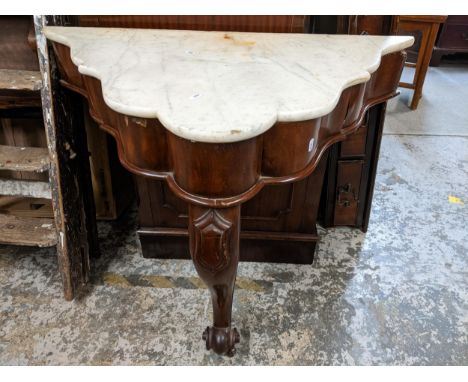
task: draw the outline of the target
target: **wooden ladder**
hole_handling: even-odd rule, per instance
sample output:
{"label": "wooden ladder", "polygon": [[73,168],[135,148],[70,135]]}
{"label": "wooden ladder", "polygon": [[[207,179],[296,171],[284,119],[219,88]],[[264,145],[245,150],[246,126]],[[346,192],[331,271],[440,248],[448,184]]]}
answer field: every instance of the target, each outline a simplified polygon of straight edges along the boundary
{"label": "wooden ladder", "polygon": [[[6,214],[0,214],[0,243],[44,247],[57,245],[57,236],[54,218],[36,218]],[[42,108],[40,91],[42,86],[41,72],[18,70],[0,69],[0,107],[1,111],[26,108]],[[0,170],[5,170],[26,172],[43,173],[48,171],[50,167],[49,153],[47,148],[29,147],[21,147],[0,145]],[[18,196],[51,199],[51,190],[48,182],[29,180],[21,180],[0,178],[0,196]]]}
{"label": "wooden ladder", "polygon": [[0,195],[7,195],[11,198],[22,196],[38,198],[51,201],[53,218],[33,218],[27,214],[15,216],[0,214],[0,243],[45,247],[56,245],[59,271],[62,277],[64,297],[69,301],[82,292],[89,279],[90,265],[90,257],[99,255],[94,202],[91,181],[86,134],[83,122],[83,101],[61,87],[59,70],[54,59],[53,51],[49,51],[46,39],[41,30],[46,23],[66,25],[66,17],[58,16],[50,17],[34,16],[35,46],[37,50],[39,62],[39,71],[0,70],[0,115],[8,118],[21,117],[29,113],[42,115],[47,143],[47,148],[0,146],[0,170],[7,170],[38,173],[48,173],[48,182],[40,181],[0,179]]}

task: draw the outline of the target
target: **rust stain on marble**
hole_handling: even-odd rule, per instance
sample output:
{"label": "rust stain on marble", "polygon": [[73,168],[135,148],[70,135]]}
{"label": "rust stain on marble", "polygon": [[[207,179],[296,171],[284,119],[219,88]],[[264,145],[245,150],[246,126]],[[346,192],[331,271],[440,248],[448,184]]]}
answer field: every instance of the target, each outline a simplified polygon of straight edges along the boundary
{"label": "rust stain on marble", "polygon": [[255,45],[257,43],[254,41],[242,40],[238,40],[236,39],[232,36],[227,33],[225,33],[223,38],[226,40],[228,40],[232,41],[235,45],[242,46],[246,46],[251,47]]}

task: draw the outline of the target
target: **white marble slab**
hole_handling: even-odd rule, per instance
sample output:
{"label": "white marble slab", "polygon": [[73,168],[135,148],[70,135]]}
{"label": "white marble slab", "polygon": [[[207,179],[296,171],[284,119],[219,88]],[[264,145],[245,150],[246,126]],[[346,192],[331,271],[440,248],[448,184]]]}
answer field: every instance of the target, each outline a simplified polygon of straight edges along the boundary
{"label": "white marble slab", "polygon": [[233,142],[247,139],[265,132],[277,121],[299,121],[319,117],[332,111],[344,88],[367,81],[379,65],[382,55],[405,49],[413,44],[413,37],[405,37],[254,33],[105,28],[47,27],[43,29],[47,38],[71,47],[71,58],[81,73],[98,78],[102,83],[104,99],[108,106],[118,112],[137,117],[158,118],[164,126],[178,136],[194,141],[211,142]]}

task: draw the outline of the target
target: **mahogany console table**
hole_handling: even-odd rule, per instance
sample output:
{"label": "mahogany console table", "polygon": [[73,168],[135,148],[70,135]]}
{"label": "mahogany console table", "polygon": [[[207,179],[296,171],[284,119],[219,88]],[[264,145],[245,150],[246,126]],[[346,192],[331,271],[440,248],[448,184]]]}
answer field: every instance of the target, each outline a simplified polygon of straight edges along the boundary
{"label": "mahogany console table", "polygon": [[240,335],[231,325],[232,300],[239,256],[240,205],[253,197],[266,185],[299,181],[312,173],[326,149],[357,129],[368,107],[395,95],[405,56],[402,50],[412,45],[413,37],[357,36],[215,32],[105,28],[45,27],[44,34],[52,41],[63,77],[63,84],[88,98],[91,116],[117,140],[120,161],[133,173],[165,181],[176,195],[189,204],[190,253],[199,276],[207,285],[212,296],[214,323],[203,334],[207,349],[232,356]]}

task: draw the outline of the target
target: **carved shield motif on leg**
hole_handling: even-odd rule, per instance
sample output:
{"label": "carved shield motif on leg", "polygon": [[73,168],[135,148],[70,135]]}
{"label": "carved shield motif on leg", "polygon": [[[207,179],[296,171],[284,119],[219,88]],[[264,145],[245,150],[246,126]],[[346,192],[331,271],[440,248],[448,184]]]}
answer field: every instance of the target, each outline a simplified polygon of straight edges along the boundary
{"label": "carved shield motif on leg", "polygon": [[232,225],[232,223],[225,219],[218,213],[214,210],[210,210],[194,221],[193,225],[194,233],[194,240],[192,246],[192,256],[195,263],[210,272],[213,273],[219,272],[228,266],[230,261],[229,255],[230,235],[229,235]]}

